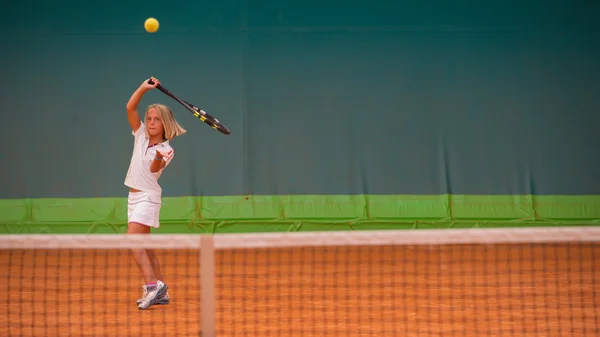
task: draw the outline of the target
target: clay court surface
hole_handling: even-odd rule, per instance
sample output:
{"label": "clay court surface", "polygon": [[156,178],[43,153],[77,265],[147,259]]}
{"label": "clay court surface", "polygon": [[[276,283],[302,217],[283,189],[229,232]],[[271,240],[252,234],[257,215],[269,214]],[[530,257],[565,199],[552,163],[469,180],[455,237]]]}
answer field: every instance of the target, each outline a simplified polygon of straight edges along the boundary
{"label": "clay court surface", "polygon": [[[550,244],[552,245],[347,247],[236,250],[216,251],[216,312],[217,336],[497,336],[599,336],[600,245],[582,244]],[[172,250],[159,252],[172,303],[140,311],[134,302],[141,294],[143,281],[128,250],[80,250],[0,250],[1,289],[0,298],[0,336],[200,336],[200,316],[199,257],[197,251]]]}

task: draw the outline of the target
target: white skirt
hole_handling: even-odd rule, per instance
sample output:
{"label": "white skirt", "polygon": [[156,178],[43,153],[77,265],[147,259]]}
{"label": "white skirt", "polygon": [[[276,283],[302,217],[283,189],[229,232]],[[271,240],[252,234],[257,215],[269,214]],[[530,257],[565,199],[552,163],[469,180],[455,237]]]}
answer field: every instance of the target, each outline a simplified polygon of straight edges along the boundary
{"label": "white skirt", "polygon": [[129,223],[133,222],[155,228],[159,228],[160,224],[159,220],[161,205],[161,198],[162,197],[143,192],[131,192],[130,190],[128,198],[128,221]]}

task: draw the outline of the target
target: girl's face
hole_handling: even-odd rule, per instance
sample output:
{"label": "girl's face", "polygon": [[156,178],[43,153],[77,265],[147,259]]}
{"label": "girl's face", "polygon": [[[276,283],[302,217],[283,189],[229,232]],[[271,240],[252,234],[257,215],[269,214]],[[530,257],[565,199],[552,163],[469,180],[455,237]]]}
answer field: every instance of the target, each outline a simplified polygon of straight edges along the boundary
{"label": "girl's face", "polygon": [[164,134],[164,130],[162,120],[160,115],[156,108],[150,108],[148,111],[145,124],[151,136],[160,136]]}

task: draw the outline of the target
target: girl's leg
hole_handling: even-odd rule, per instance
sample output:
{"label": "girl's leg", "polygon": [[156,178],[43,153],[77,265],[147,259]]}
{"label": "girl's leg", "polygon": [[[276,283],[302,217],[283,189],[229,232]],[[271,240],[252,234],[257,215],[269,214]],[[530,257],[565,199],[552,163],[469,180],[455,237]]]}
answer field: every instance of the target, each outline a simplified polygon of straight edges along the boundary
{"label": "girl's leg", "polygon": [[160,264],[154,250],[150,249],[146,249],[147,254],[153,270],[155,278],[159,280],[164,281],[163,276],[161,270]]}
{"label": "girl's leg", "polygon": [[[154,272],[153,265],[148,253],[142,248],[140,249],[132,249],[131,252],[142,274],[146,284],[155,283],[157,280],[156,276]],[[128,227],[127,234],[150,234],[150,227],[134,222],[129,222]]]}

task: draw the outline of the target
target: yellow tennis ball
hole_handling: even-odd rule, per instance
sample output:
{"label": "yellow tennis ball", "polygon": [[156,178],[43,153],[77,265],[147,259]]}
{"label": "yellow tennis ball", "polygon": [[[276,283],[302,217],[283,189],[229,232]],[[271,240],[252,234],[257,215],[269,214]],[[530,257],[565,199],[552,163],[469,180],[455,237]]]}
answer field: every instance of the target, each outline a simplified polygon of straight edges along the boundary
{"label": "yellow tennis ball", "polygon": [[159,22],[154,18],[149,18],[145,20],[144,26],[146,31],[152,33],[156,32],[158,30],[159,26]]}

